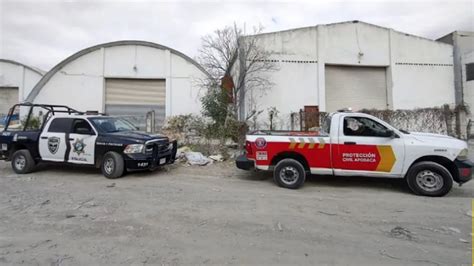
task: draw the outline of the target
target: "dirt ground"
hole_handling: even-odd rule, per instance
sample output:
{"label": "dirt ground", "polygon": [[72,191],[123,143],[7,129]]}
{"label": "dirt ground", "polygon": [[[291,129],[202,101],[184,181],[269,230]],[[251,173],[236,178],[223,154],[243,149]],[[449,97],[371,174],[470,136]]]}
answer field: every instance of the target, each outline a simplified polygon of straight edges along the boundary
{"label": "dirt ground", "polygon": [[0,264],[55,265],[133,265],[156,264],[165,265],[236,264],[271,265],[307,264],[396,265],[471,265],[471,199],[474,194],[474,181],[461,187],[455,186],[450,194],[442,198],[430,198],[411,195],[401,180],[328,177],[310,177],[303,188],[298,190],[283,189],[274,185],[269,174],[240,171],[231,163],[218,163],[205,167],[190,167],[176,165],[160,171],[129,174],[118,180],[107,180],[96,169],[44,166],[29,175],[15,175],[8,163],[0,162]]}

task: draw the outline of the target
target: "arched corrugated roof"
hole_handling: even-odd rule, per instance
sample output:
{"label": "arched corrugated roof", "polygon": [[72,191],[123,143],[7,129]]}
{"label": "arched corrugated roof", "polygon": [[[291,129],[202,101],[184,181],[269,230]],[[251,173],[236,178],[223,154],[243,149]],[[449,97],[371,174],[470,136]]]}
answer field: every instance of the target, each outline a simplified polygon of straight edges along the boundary
{"label": "arched corrugated roof", "polygon": [[194,65],[204,73],[209,76],[208,72],[199,64],[194,60],[188,56],[176,50],[163,45],[151,42],[136,40],[124,40],[118,41],[105,43],[86,48],[68,57],[55,66],[43,76],[43,78],[37,83],[28,96],[25,101],[29,102],[33,102],[34,98],[36,97],[47,82],[61,69],[66,65],[72,61],[84,55],[103,48],[118,46],[133,45],[137,45],[150,47],[165,50],[169,50],[170,52],[183,58],[187,61]]}
{"label": "arched corrugated roof", "polygon": [[42,76],[45,74],[45,71],[39,69],[34,67],[29,66],[13,60],[7,59],[0,59],[0,62],[3,62],[12,64],[22,66]]}

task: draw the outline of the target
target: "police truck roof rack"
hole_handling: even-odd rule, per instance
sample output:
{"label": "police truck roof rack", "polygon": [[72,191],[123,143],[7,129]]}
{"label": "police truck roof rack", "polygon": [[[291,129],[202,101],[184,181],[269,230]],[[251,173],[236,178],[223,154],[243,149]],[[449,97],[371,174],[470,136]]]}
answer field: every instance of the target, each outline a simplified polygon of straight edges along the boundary
{"label": "police truck roof rack", "polygon": [[100,111],[94,110],[88,110],[83,114],[88,115],[99,115],[104,116],[107,114],[103,113],[98,112]]}
{"label": "police truck roof rack", "polygon": [[[54,115],[57,113],[66,113],[70,115],[73,114],[84,114],[84,113],[64,105],[42,104],[37,104],[29,102],[19,103],[14,105],[10,108],[8,113],[7,118],[5,125],[9,125],[16,108],[19,107],[30,107],[26,117],[26,122],[23,128],[25,130],[30,120],[30,118],[33,112],[33,107],[38,107],[47,110],[46,114],[44,114],[43,120],[41,128],[43,127],[45,123],[49,118],[50,114]],[[4,130],[6,130],[8,126],[6,126]]]}
{"label": "police truck roof rack", "polygon": [[350,107],[346,108],[343,108],[336,111],[338,112],[352,112],[352,108]]}
{"label": "police truck roof rack", "polygon": [[45,109],[46,110],[53,115],[57,113],[66,113],[70,115],[74,114],[75,115],[107,115],[104,113],[100,113],[99,111],[95,110],[79,111],[65,105],[43,104],[37,104],[29,102],[24,102],[22,103],[16,104],[11,108],[12,112],[14,110],[16,106],[38,107]]}
{"label": "police truck roof rack", "polygon": [[49,111],[54,115],[55,113],[59,113],[78,114],[83,114],[83,112],[78,111],[74,109],[64,105],[42,104],[37,104],[29,102],[25,102],[14,105],[12,108],[13,109],[17,106],[18,106],[41,107]]}

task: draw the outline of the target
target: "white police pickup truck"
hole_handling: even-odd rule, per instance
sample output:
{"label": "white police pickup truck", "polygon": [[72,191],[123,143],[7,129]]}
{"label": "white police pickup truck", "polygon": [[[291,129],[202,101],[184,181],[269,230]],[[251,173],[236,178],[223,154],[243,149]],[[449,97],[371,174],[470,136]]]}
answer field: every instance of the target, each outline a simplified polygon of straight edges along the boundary
{"label": "white police pickup truck", "polygon": [[[126,170],[152,170],[166,164],[172,164],[175,159],[177,147],[177,141],[170,142],[166,136],[160,135],[152,135],[137,131],[136,127],[124,119],[102,115],[95,112],[88,113],[80,112],[66,106],[24,103],[13,106],[10,110],[4,130],[0,132],[0,159],[10,160],[14,171],[20,174],[28,173],[34,170],[35,165],[42,162],[81,165],[101,168],[103,175],[108,178],[117,178],[123,175]],[[19,119],[14,121],[15,114],[19,114]]]}

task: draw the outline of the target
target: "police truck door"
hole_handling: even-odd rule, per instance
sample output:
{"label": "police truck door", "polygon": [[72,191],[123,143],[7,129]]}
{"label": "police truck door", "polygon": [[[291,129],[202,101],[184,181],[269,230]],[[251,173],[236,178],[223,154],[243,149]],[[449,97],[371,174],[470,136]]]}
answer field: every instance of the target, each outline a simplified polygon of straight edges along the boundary
{"label": "police truck door", "polygon": [[41,158],[45,161],[64,162],[67,149],[66,134],[69,130],[71,126],[72,119],[68,118],[53,118],[50,123],[46,126],[40,136],[39,143],[39,151]]}
{"label": "police truck door", "polygon": [[68,140],[71,148],[68,157],[68,162],[80,164],[94,164],[95,154],[95,142],[97,137],[96,133],[90,124],[86,119],[74,119],[71,132],[68,137]]}

